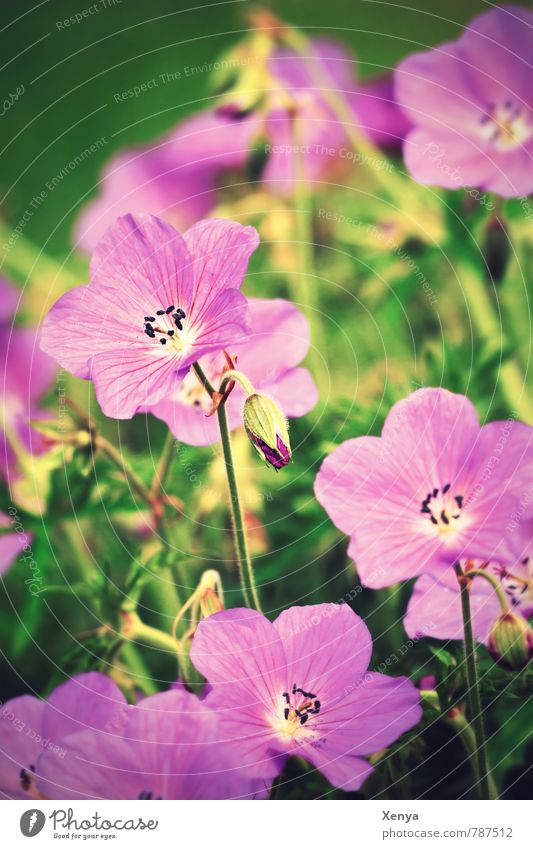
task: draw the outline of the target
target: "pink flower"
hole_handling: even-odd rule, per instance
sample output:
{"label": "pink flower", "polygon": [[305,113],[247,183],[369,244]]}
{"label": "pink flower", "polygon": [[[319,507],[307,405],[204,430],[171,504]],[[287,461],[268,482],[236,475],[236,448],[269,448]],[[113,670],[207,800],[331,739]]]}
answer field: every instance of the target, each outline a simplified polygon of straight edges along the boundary
{"label": "pink flower", "polygon": [[44,439],[31,428],[30,420],[43,416],[38,406],[41,398],[49,390],[57,369],[54,361],[39,349],[39,333],[36,328],[11,326],[19,296],[17,290],[5,281],[0,280],[0,299],[3,309],[0,322],[0,476],[14,481],[20,471],[16,465],[16,455],[23,451],[33,454],[40,453],[44,448]]}
{"label": "pink flower", "polygon": [[55,689],[46,701],[27,695],[14,698],[0,707],[0,796],[9,799],[37,798],[41,795],[37,787],[37,780],[40,775],[39,759],[45,755],[48,768],[52,765],[61,773],[69,746],[64,742],[73,734],[84,732],[95,733],[98,729],[102,743],[110,743],[125,720],[126,712],[126,700],[111,679],[99,673],[93,672],[78,675]]}
{"label": "pink flower", "polygon": [[493,423],[480,427],[474,407],[466,397],[437,388],[420,389],[395,405],[385,421],[381,438],[364,436],[346,441],[324,461],[315,483],[316,496],[339,529],[350,536],[349,555],[354,558],[362,581],[369,587],[382,587],[426,573],[441,577],[456,561],[466,558],[509,562],[523,546],[524,525],[513,521],[532,473],[533,453],[532,428],[513,420]]}
{"label": "pink flower", "polygon": [[300,756],[318,768],[333,785],[349,790],[357,790],[373,769],[364,757],[390,744],[419,721],[421,715],[417,688],[406,678],[393,678],[367,671],[372,649],[370,634],[362,620],[346,605],[323,604],[315,606],[293,607],[285,611],[272,624],[261,614],[248,609],[222,610],[199,623],[192,645],[191,660],[208,681],[209,687],[206,703],[219,717],[221,739],[234,750],[235,756],[250,775],[270,780],[280,773],[288,756]]}
{"label": "pink flower", "polygon": [[411,124],[395,103],[391,82],[387,78],[375,80],[362,84],[355,81],[356,61],[342,45],[327,39],[317,39],[312,41],[312,54],[305,59],[289,49],[278,49],[269,62],[269,66],[274,78],[282,87],[283,94],[276,105],[275,95],[267,117],[265,129],[272,142],[272,149],[261,179],[273,190],[283,194],[291,192],[300,167],[302,176],[311,182],[328,178],[333,179],[347,170],[356,152],[350,142],[348,129],[330,105],[326,92],[330,91],[343,98],[354,128],[376,144],[392,146],[400,144]]}
{"label": "pink flower", "polygon": [[404,144],[405,161],[414,178],[419,182],[453,188],[472,186],[495,192],[506,197],[526,195],[533,191],[533,99],[531,61],[533,50],[533,12],[511,5],[489,10],[476,18],[455,42],[446,43],[432,50],[411,55],[398,66],[395,74],[396,94],[398,101],[414,125]]}
{"label": "pink flower", "polygon": [[76,243],[88,253],[92,252],[108,228],[118,217],[127,213],[150,213],[172,223],[177,229],[182,230],[209,214],[216,204],[216,190],[221,174],[243,167],[248,156],[251,137],[258,129],[252,122],[235,120],[227,116],[208,111],[193,116],[149,147],[126,150],[111,158],[100,180],[101,193],[85,207],[78,219],[75,230]]}
{"label": "pink flower", "polygon": [[255,798],[260,792],[265,793],[265,785],[245,777],[230,758],[229,748],[219,743],[217,718],[201,700],[181,687],[149,697],[127,708],[126,720],[115,734],[103,733],[99,729],[83,731],[70,736],[65,740],[66,756],[61,762],[46,751],[38,761],[38,790],[49,799],[212,799]]}
{"label": "pink flower", "polygon": [[[251,336],[244,342],[231,346],[230,353],[235,358],[238,369],[245,374],[257,390],[273,397],[280,405],[285,415],[292,417],[304,416],[316,403],[318,395],[313,379],[306,369],[297,367],[307,353],[309,346],[309,329],[307,320],[291,303],[280,299],[275,300],[249,299],[251,323]],[[172,396],[146,409],[167,423],[172,432],[181,442],[192,445],[206,445],[219,441],[220,435],[216,417],[205,417],[212,405],[209,397],[193,371],[190,371]],[[226,403],[229,425],[232,430],[242,425],[244,393],[237,383]],[[219,386],[226,361],[222,352],[201,357],[200,365],[214,386]]]}
{"label": "pink flower", "polygon": [[[428,575],[417,578],[404,620],[404,627],[410,637],[428,636],[443,640],[463,639],[463,631],[459,585],[456,577],[451,571],[437,578]],[[528,618],[533,614],[533,548],[531,542],[532,521],[528,522],[530,539],[528,547],[517,562],[508,566],[473,561],[461,563],[463,570],[470,568],[483,568],[499,579],[514,612]],[[470,602],[474,637],[479,641],[487,644],[491,628],[501,611],[500,605],[495,591],[483,577],[474,577],[470,587]]]}
{"label": "pink flower", "polygon": [[93,380],[97,397],[104,414],[116,418],[131,418],[139,409],[173,396],[190,364],[203,355],[242,341],[249,335],[249,312],[246,299],[239,291],[250,256],[259,243],[256,231],[232,221],[214,220],[201,221],[181,235],[168,224],[150,215],[126,215],[109,228],[93,254],[91,265],[91,284],[67,292],[51,309],[42,327],[42,348],[75,376]]}

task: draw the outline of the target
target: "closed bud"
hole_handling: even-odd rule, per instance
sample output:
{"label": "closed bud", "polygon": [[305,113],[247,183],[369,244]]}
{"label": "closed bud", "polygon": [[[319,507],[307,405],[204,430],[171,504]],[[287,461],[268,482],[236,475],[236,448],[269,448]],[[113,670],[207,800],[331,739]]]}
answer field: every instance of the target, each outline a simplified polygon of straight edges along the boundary
{"label": "closed bud", "polygon": [[215,570],[208,570],[203,573],[197,590],[199,597],[200,613],[202,618],[205,618],[224,609],[222,585],[220,574]]}
{"label": "closed bud", "polygon": [[284,416],[275,401],[264,395],[253,393],[246,399],[244,407],[244,425],[249,438],[260,457],[277,470],[289,464],[292,458],[287,422]]}
{"label": "closed bud", "polygon": [[509,670],[520,670],[527,665],[533,654],[533,631],[526,619],[509,610],[500,614],[493,625],[488,640],[488,649],[495,662],[499,665]]}

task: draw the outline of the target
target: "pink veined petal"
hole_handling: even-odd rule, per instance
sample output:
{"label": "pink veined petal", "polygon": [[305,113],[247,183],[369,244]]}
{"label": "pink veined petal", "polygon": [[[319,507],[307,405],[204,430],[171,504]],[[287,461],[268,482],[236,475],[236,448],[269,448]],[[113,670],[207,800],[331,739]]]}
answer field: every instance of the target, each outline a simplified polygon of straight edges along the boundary
{"label": "pink veined petal", "polygon": [[181,364],[178,356],[167,351],[163,346],[155,345],[147,350],[146,345],[128,345],[122,348],[98,353],[90,362],[90,371],[98,401],[105,415],[119,419],[129,419],[142,407],[149,406],[164,397],[172,395],[178,387],[181,377],[179,371]]}
{"label": "pink veined petal", "polygon": [[393,678],[373,672],[366,672],[353,682],[352,689],[329,708],[327,704],[316,719],[317,729],[317,738],[310,748],[322,749],[321,739],[325,738],[337,753],[347,755],[369,755],[389,745],[418,723],[422,715],[419,699],[419,691],[409,679],[403,677]]}
{"label": "pink veined petal", "polygon": [[[437,580],[429,576],[423,576],[416,581],[403,623],[407,633],[411,638],[430,637],[443,640],[464,640],[460,593],[456,577],[453,572]],[[483,578],[475,578],[471,586],[470,599],[474,637],[481,642],[486,642],[490,629],[501,609],[495,592]]]}
{"label": "pink veined petal", "polygon": [[392,77],[386,76],[369,80],[359,85],[357,91],[348,99],[352,108],[358,123],[365,134],[377,144],[389,147],[397,147],[405,137],[411,127],[411,123],[396,101],[393,90],[393,82]]}
{"label": "pink veined petal", "polygon": [[106,232],[93,253],[90,268],[91,282],[116,289],[116,312],[125,315],[131,324],[142,329],[144,315],[155,315],[156,309],[165,309],[171,305],[189,312],[193,296],[193,279],[192,260],[183,237],[170,225],[155,216],[142,214],[136,215],[128,214],[118,219]]}
{"label": "pink veined petal", "polygon": [[212,688],[227,684],[226,688],[248,692],[250,705],[267,705],[276,701],[286,680],[286,659],[282,643],[275,627],[261,614],[245,608],[237,608],[212,615],[199,623],[193,642],[190,656],[194,665],[207,679]]}
{"label": "pink veined petal", "polygon": [[97,351],[111,350],[118,347],[122,349],[137,338],[142,339],[143,328],[142,315],[137,315],[133,306],[133,314],[120,309],[116,290],[100,285],[89,285],[75,288],[64,294],[52,307],[45,318],[41,330],[41,348],[62,366],[77,377],[90,378],[90,360]]}
{"label": "pink veined petal", "polygon": [[238,367],[245,372],[254,385],[264,385],[272,383],[282,374],[290,368],[298,365],[308,353],[310,342],[309,324],[305,316],[291,303],[282,299],[266,299],[250,298],[249,302],[251,327],[251,335],[245,343],[233,347],[232,351],[237,357]]}
{"label": "pink veined petal", "polygon": [[284,645],[287,662],[289,687],[293,685],[316,694],[324,708],[329,702],[338,698],[368,667],[372,651],[372,642],[368,629],[362,620],[345,604],[320,604],[299,607],[294,606],[282,612],[273,623]]}
{"label": "pink veined petal", "polygon": [[39,755],[42,751],[41,740],[41,727],[44,702],[40,699],[27,695],[11,699],[0,707],[0,798],[13,799],[25,799],[35,796],[33,779],[31,780],[29,788],[25,789],[20,770],[25,770],[28,778],[32,779],[32,766],[35,769]]}
{"label": "pink veined petal", "polygon": [[244,295],[235,289],[229,288],[219,292],[217,296],[206,305],[200,319],[197,313],[191,320],[191,331],[194,335],[191,350],[180,365],[182,367],[190,364],[205,354],[217,350],[221,350],[235,343],[244,341],[251,333],[248,303]]}
{"label": "pink veined petal", "polygon": [[78,674],[55,689],[47,701],[43,716],[43,735],[58,743],[70,734],[88,729],[113,731],[121,727],[126,718],[126,700],[116,684],[106,675],[96,672]]}
{"label": "pink veined petal", "polygon": [[[220,432],[216,416],[207,417],[203,410],[176,399],[164,398],[156,404],[148,408],[148,412],[165,422],[175,437],[181,442],[187,445],[198,446],[205,446],[214,444],[220,441]],[[233,425],[238,427],[238,423]]]}
{"label": "pink veined petal", "polygon": [[495,167],[483,185],[483,187],[504,197],[514,197],[528,195],[533,192],[533,139],[530,139],[522,145],[508,152],[497,152],[494,158]]}
{"label": "pink veined petal", "polygon": [[338,751],[337,746],[339,741],[334,737],[325,739],[323,746],[319,749],[308,746],[302,747],[301,756],[306,759],[322,773],[332,786],[336,787],[346,792],[354,792],[359,790],[368,777],[373,773],[374,768],[364,759],[345,752],[342,747]]}
{"label": "pink veined petal", "polygon": [[245,227],[234,221],[219,219],[207,219],[197,223],[184,233],[183,238],[192,258],[191,266],[194,282],[194,295],[190,308],[189,320],[196,326],[200,326],[206,322],[214,302],[226,288],[239,289],[245,276],[250,256],[259,245],[259,237],[254,227]]}

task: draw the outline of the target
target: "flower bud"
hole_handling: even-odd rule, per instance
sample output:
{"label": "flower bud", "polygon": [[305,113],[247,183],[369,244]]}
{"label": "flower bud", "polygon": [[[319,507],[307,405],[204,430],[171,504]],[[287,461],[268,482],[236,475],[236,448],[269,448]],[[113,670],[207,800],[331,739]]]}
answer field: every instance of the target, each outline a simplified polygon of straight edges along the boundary
{"label": "flower bud", "polygon": [[289,464],[292,458],[287,423],[285,418],[275,401],[264,395],[253,393],[246,399],[244,407],[244,425],[249,438],[259,455],[277,470]]}
{"label": "flower bud", "polygon": [[492,657],[498,665],[510,670],[519,670],[525,667],[533,655],[533,631],[526,619],[509,610],[500,614],[493,625],[489,637],[487,646]]}
{"label": "flower bud", "polygon": [[224,610],[224,604],[221,577],[219,573],[215,570],[207,570],[202,575],[198,588],[200,612],[202,618],[206,618],[214,613]]}

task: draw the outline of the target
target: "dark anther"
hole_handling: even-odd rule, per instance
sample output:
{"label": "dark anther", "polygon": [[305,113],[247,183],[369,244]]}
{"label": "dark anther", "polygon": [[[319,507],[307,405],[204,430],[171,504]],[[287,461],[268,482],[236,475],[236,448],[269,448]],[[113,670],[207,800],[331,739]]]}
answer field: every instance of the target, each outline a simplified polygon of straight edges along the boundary
{"label": "dark anther", "polygon": [[179,307],[176,311],[177,316],[180,318],[185,318],[186,316],[185,312],[180,308]]}
{"label": "dark anther", "polygon": [[433,491],[433,498],[436,498],[438,494],[439,490],[440,489],[436,488]]}
{"label": "dark anther", "polygon": [[303,725],[307,722],[308,718],[309,718],[307,714],[305,714],[300,717],[300,724]]}
{"label": "dark anther", "polygon": [[145,322],[152,322],[156,320],[155,317],[151,316],[145,316],[144,319]]}
{"label": "dark anther", "polygon": [[288,692],[285,692],[282,694],[285,699],[288,705],[290,703],[290,699],[289,694]]}
{"label": "dark anther", "polygon": [[151,800],[153,797],[153,792],[151,791],[141,791],[141,792],[138,797],[139,800]]}
{"label": "dark anther", "polygon": [[440,516],[443,523],[444,522],[447,526],[449,523],[449,519],[444,509],[441,512]]}
{"label": "dark anther", "polygon": [[144,332],[151,338],[155,338],[155,333],[153,328],[151,325],[147,324],[144,329]]}
{"label": "dark anther", "polygon": [[162,345],[166,345],[166,342],[167,340],[163,338],[159,338],[161,339],[159,340]]}
{"label": "dark anther", "polygon": [[176,306],[172,305],[168,307],[165,312],[168,314],[172,313],[174,311],[175,307]]}
{"label": "dark anther", "polygon": [[436,525],[438,525],[438,521],[432,514],[430,517],[432,523]]}
{"label": "dark anther", "polygon": [[459,495],[455,497],[455,500],[459,508],[462,509],[463,505],[463,496],[461,495]]}
{"label": "dark anther", "polygon": [[290,711],[289,708],[285,708],[284,711],[284,716],[285,720],[288,720]]}
{"label": "dark anther", "polygon": [[165,310],[158,310],[156,313],[157,316],[161,316],[165,314]]}
{"label": "dark anther", "polygon": [[443,494],[446,494],[449,490],[451,485],[449,484],[451,483],[447,483],[443,488],[442,490]]}
{"label": "dark anther", "polygon": [[31,781],[30,777],[24,768],[22,768],[19,773],[21,784],[22,790],[28,791],[31,785]]}
{"label": "dark anther", "polygon": [[315,700],[314,705],[314,709],[317,713],[320,710],[321,704],[319,700]]}
{"label": "dark anther", "polygon": [[525,557],[522,561],[522,565],[527,565],[529,561],[529,557]]}
{"label": "dark anther", "polygon": [[296,684],[293,684],[292,693],[294,695],[295,695],[297,691]]}
{"label": "dark anther", "polygon": [[168,332],[168,336],[171,337],[174,335],[175,331],[173,330],[169,330]]}
{"label": "dark anther", "polygon": [[431,511],[427,503],[423,502],[423,505],[420,512],[430,514],[431,512]]}

